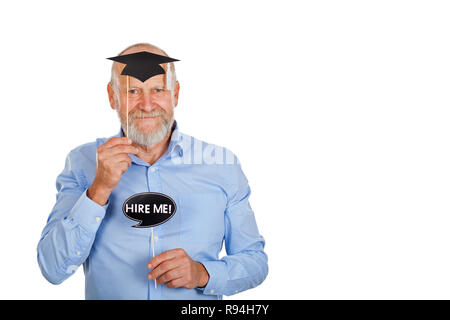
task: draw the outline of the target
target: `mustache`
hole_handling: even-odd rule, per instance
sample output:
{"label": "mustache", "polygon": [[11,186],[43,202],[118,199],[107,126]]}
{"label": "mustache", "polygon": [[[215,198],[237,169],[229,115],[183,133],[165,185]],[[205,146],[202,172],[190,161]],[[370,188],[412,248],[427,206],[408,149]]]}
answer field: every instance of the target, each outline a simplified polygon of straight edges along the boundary
{"label": "mustache", "polygon": [[164,110],[160,109],[156,109],[149,112],[145,112],[141,110],[138,110],[134,112],[129,114],[129,119],[143,118],[146,117],[165,116],[166,114],[166,112]]}

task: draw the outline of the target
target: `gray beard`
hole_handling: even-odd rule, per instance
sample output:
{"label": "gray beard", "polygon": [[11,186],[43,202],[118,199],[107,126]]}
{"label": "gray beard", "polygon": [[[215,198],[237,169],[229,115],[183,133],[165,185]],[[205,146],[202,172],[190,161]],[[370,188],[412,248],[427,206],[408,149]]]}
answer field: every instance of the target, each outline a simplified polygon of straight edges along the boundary
{"label": "gray beard", "polygon": [[[152,110],[154,111],[143,113],[147,116],[161,115],[162,119],[162,123],[151,133],[143,132],[137,128],[134,117],[142,115],[143,112],[137,112],[133,115],[129,115],[128,122],[128,137],[134,142],[140,145],[145,146],[151,146],[160,142],[169,134],[173,125],[174,121],[174,116],[170,117],[167,113],[162,110]],[[123,131],[126,135],[127,129],[126,119],[121,119],[118,108],[117,112],[121,125]]]}

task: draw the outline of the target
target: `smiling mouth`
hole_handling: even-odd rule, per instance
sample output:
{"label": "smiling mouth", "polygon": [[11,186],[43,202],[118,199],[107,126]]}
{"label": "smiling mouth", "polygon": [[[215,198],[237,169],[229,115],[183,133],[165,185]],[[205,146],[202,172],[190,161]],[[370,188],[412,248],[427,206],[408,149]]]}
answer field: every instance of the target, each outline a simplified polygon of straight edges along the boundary
{"label": "smiling mouth", "polygon": [[142,117],[134,118],[136,119],[141,120],[150,119],[156,118],[161,116],[159,115],[155,116]]}

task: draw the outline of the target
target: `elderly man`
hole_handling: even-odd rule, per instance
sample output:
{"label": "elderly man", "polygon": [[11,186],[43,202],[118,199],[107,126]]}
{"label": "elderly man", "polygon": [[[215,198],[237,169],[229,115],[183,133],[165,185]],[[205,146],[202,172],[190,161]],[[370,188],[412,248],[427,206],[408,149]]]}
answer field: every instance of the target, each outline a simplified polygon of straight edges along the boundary
{"label": "elderly man", "polygon": [[[254,215],[249,203],[250,188],[237,159],[229,150],[203,142],[180,132],[174,117],[174,109],[178,103],[180,85],[173,76],[173,90],[166,89],[167,72],[154,76],[143,82],[120,74],[125,65],[114,62],[111,80],[107,87],[111,108],[117,111],[121,124],[121,130],[116,136],[82,145],[72,150],[67,157],[64,170],[57,178],[57,201],[48,219],[37,248],[39,266],[45,278],[53,284],[59,284],[72,275],[82,263],[86,280],[85,299],[221,299],[223,295],[231,295],[259,285],[268,274],[267,257],[263,250],[264,238],[259,234]],[[123,213],[123,205],[131,196],[146,192],[160,193],[174,200],[177,211],[168,221],[151,229],[136,228],[136,222]],[[168,57],[165,52],[151,44],[136,44],[125,49],[119,56],[140,52],[147,52]],[[227,255],[218,259],[224,241]],[[163,69],[167,71],[169,64],[163,64]],[[174,64],[169,63],[174,75]]]}

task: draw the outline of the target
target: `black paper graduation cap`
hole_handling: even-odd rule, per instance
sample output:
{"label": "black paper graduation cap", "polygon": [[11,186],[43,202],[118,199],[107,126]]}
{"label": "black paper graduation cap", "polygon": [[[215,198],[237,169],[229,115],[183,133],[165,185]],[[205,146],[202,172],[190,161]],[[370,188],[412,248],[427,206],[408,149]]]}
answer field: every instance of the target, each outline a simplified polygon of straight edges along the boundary
{"label": "black paper graduation cap", "polygon": [[161,74],[165,74],[164,69],[159,65],[165,63],[179,61],[179,60],[145,51],[129,54],[108,58],[107,59],[117,62],[121,63],[126,64],[125,68],[122,70],[121,75],[127,75],[135,78],[143,82],[152,77]]}

